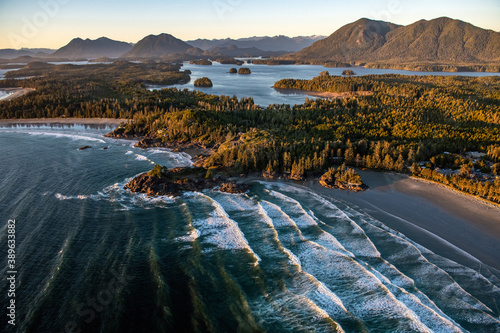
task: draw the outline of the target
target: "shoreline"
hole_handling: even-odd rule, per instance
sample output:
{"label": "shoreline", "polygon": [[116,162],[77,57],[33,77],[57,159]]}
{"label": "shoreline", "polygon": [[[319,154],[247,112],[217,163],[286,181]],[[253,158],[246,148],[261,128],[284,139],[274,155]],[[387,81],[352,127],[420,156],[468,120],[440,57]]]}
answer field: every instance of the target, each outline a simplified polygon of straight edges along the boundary
{"label": "shoreline", "polygon": [[370,171],[359,171],[365,183],[371,187],[365,192],[350,192],[326,189],[313,180],[306,181],[305,185],[318,193],[334,199],[339,199],[351,207],[360,209],[377,219],[389,227],[402,233],[409,238],[433,252],[477,270],[481,269],[482,263],[494,268],[500,278],[500,259],[498,255],[500,251],[500,208],[469,195],[463,194],[445,186],[403,175]]}
{"label": "shoreline", "polygon": [[0,88],[0,90],[11,94],[2,99],[0,99],[0,102],[7,101],[9,101],[18,97],[19,97],[36,90],[33,88]]}
{"label": "shoreline", "polygon": [[[496,254],[500,253],[500,207],[474,196],[432,181],[408,176],[403,174],[365,170],[357,170],[363,179],[363,183],[369,186],[368,190],[360,192],[326,188],[320,185],[317,177],[302,181],[267,179],[260,174],[250,174],[243,178],[250,181],[255,180],[274,182],[282,181],[305,186],[322,195],[342,202],[350,207],[361,210],[412,240],[437,254],[476,270],[481,270],[485,265],[500,279],[500,257]],[[187,146],[178,145],[176,151],[188,153],[193,159],[193,154]]]}
{"label": "shoreline", "polygon": [[102,118],[30,118],[28,119],[0,119],[0,126],[4,126],[23,125],[27,124],[32,125],[38,124],[43,125],[57,124],[70,125],[72,124],[77,125],[101,125],[118,126],[122,123],[128,121],[128,119]]}
{"label": "shoreline", "polygon": [[288,88],[279,88],[272,86],[279,93],[289,95],[301,95],[317,97],[329,99],[337,99],[348,98],[358,96],[369,96],[375,94],[370,91],[345,92],[341,93],[327,92],[319,91],[307,90]]}

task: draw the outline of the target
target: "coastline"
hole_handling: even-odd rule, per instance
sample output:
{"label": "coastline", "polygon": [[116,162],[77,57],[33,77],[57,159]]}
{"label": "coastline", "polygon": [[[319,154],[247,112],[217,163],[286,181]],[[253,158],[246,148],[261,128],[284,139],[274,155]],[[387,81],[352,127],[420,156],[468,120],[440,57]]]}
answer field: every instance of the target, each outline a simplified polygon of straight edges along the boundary
{"label": "coastline", "polygon": [[276,91],[282,94],[287,94],[292,95],[296,94],[301,95],[317,97],[331,99],[335,99],[348,98],[356,96],[367,96],[375,94],[370,91],[348,92],[339,93],[308,90],[297,89],[287,88],[281,88],[273,87]]}
{"label": "coastline", "polygon": [[1,88],[0,90],[3,91],[10,93],[13,93],[2,99],[0,99],[0,102],[5,101],[9,101],[13,99],[24,95],[30,92],[35,91],[35,89],[31,88]]}
{"label": "coastline", "polygon": [[[304,185],[321,195],[342,201],[349,206],[364,211],[389,227],[404,234],[404,235],[435,253],[476,270],[480,270],[486,265],[500,279],[500,257],[496,254],[500,253],[500,207],[494,204],[438,183],[402,174],[364,170],[358,170],[365,184],[369,186],[368,190],[360,192],[326,188],[320,185],[317,177],[305,181],[277,180],[266,179],[260,174],[250,174],[245,177],[248,181],[257,180],[276,182],[284,181]],[[191,147],[176,143],[175,151],[188,153],[193,159],[198,152],[191,151]]]}
{"label": "coastline", "polygon": [[102,118],[31,118],[29,119],[0,119],[0,126],[8,126],[30,124],[30,125],[39,124],[64,124],[71,125],[69,124],[84,125],[101,125],[118,126],[122,123],[128,121],[128,119]]}
{"label": "coastline", "polygon": [[500,274],[500,259],[498,255],[500,251],[500,208],[480,200],[472,196],[460,193],[448,187],[403,175],[370,171],[359,171],[365,183],[370,186],[369,190],[359,193],[325,189],[314,180],[306,181],[305,185],[318,193],[334,199],[340,199],[350,206],[359,208],[393,229],[399,231],[409,238],[438,254],[477,270],[481,269],[482,263],[492,267]]}

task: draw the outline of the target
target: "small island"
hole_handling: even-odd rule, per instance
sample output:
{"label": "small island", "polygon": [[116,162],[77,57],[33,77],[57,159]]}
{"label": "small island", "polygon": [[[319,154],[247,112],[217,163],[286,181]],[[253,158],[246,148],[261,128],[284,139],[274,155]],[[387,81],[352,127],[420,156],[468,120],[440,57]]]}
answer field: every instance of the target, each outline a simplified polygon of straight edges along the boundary
{"label": "small island", "polygon": [[194,82],[194,86],[197,87],[213,87],[213,83],[212,82],[209,78],[205,77],[201,77],[203,78],[196,79]]}
{"label": "small island", "polygon": [[229,71],[229,73],[234,74],[238,73],[238,70],[235,68],[231,68]]}
{"label": "small island", "polygon": [[190,64],[201,65],[212,65],[212,62],[210,60],[206,59],[202,59],[200,60],[192,60],[191,59]]}
{"label": "small island", "polygon": [[346,168],[345,164],[344,164],[338,168],[333,167],[329,168],[327,172],[320,177],[319,182],[323,187],[333,189],[345,189],[355,191],[357,192],[366,190],[367,186],[363,183],[361,177],[354,169],[350,168]]}
{"label": "small island", "polygon": [[221,64],[232,64],[240,66],[243,65],[244,62],[243,61],[232,58],[219,58],[215,60]]}
{"label": "small island", "polygon": [[238,70],[238,74],[251,74],[251,70],[248,68],[247,68],[243,67],[245,68],[241,68]]}
{"label": "small island", "polygon": [[348,69],[349,70],[343,70],[342,75],[345,76],[353,76],[357,74],[352,70]]}

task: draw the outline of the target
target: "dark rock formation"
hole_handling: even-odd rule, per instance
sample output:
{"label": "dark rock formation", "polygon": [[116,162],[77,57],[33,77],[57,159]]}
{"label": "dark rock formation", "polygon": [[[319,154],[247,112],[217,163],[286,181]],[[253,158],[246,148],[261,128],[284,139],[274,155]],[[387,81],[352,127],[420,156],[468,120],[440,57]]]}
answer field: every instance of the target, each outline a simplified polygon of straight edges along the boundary
{"label": "dark rock formation", "polygon": [[207,170],[203,168],[175,168],[163,171],[160,177],[153,171],[157,171],[162,168],[158,166],[151,172],[147,174],[142,174],[136,177],[123,187],[137,193],[144,193],[150,196],[180,196],[183,192],[200,191],[207,189],[215,189],[219,186],[219,191],[229,193],[243,193],[250,189],[248,185],[235,182],[219,175],[212,178],[204,178],[207,174]]}
{"label": "dark rock formation", "polygon": [[212,82],[209,78],[205,77],[201,77],[203,78],[196,79],[194,82],[194,86],[197,87],[213,87],[213,83]]}
{"label": "dark rock formation", "polygon": [[238,70],[238,74],[251,74],[251,70],[248,68],[241,68]]}
{"label": "dark rock formation", "polygon": [[357,192],[363,191],[367,189],[367,186],[364,184],[357,184],[346,182],[336,180],[335,177],[332,176],[328,174],[324,174],[324,175],[320,177],[319,182],[323,187],[332,189],[336,189],[349,190]]}
{"label": "dark rock formation", "polygon": [[201,65],[212,65],[212,62],[210,60],[204,59],[200,59],[202,60],[192,60],[191,59],[190,64]]}

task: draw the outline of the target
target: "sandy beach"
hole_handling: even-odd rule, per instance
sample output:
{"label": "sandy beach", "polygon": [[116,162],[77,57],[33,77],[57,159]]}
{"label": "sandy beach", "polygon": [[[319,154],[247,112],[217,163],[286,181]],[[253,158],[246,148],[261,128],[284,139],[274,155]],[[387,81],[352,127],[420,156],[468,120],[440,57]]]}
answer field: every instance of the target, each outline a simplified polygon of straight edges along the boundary
{"label": "sandy beach", "polygon": [[101,118],[34,118],[32,119],[0,119],[0,126],[5,126],[20,125],[29,124],[33,125],[37,124],[41,125],[56,124],[64,124],[71,125],[69,124],[88,125],[100,125],[117,126],[128,121],[127,119]]}
{"label": "sandy beach", "polygon": [[489,204],[468,195],[459,193],[447,187],[426,181],[412,178],[405,175],[367,171],[359,171],[365,183],[370,186],[369,190],[360,193],[338,190],[325,189],[315,181],[307,181],[306,185],[323,195],[342,200],[352,207],[358,207],[372,216],[382,221],[391,228],[401,232],[411,239],[436,253],[475,269],[481,269],[481,264],[477,260],[500,271],[500,208],[494,205]]}
{"label": "sandy beach", "polygon": [[31,88],[2,88],[1,90],[8,93],[10,93],[12,94],[2,99],[0,99],[0,102],[5,101],[9,101],[13,99],[21,96],[33,91],[35,91],[35,89]]}

